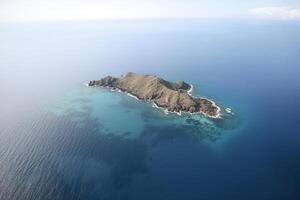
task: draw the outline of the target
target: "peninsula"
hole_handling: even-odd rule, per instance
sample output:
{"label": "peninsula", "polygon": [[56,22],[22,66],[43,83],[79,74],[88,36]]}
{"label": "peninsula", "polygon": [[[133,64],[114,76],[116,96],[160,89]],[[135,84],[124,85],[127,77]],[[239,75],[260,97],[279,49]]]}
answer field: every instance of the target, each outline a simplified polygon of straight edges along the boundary
{"label": "peninsula", "polygon": [[153,103],[158,107],[166,109],[167,111],[180,113],[183,112],[195,113],[200,112],[207,116],[215,118],[219,118],[220,114],[220,108],[212,101],[206,98],[202,97],[198,98],[191,96],[190,91],[192,90],[192,86],[183,81],[171,82],[158,77],[154,75],[144,75],[130,72],[117,78],[111,76],[107,76],[99,80],[94,80],[89,82],[88,86],[99,86],[108,87],[114,89],[118,89],[129,94],[134,96],[139,99],[149,101]]}

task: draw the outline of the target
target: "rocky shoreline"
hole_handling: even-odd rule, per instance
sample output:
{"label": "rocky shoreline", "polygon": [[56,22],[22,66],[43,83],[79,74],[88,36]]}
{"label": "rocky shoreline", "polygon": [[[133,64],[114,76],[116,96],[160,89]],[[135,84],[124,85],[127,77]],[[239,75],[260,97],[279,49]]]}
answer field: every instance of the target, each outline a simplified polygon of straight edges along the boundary
{"label": "rocky shoreline", "polygon": [[89,82],[88,86],[101,86],[119,90],[127,93],[127,94],[140,100],[145,100],[153,103],[156,107],[165,109],[165,111],[170,112],[174,112],[180,115],[181,112],[196,113],[201,113],[208,117],[215,118],[220,118],[220,107],[213,101],[203,97],[197,98],[192,96],[191,94],[193,86],[182,81],[173,82],[167,81],[163,79],[153,75],[144,75],[130,72],[117,78],[111,76],[107,76],[99,80],[94,80]]}

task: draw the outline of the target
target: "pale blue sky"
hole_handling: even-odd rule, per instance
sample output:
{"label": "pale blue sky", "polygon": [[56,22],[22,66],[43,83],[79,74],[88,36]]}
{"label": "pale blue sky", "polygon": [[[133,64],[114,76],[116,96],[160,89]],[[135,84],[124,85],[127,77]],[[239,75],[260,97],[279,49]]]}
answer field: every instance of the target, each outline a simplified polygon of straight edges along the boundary
{"label": "pale blue sky", "polygon": [[296,20],[300,19],[300,0],[210,0],[124,0],[39,0],[0,0],[0,21],[36,21],[69,20],[80,20],[116,18],[175,18],[194,17],[217,18],[254,18],[283,19]]}

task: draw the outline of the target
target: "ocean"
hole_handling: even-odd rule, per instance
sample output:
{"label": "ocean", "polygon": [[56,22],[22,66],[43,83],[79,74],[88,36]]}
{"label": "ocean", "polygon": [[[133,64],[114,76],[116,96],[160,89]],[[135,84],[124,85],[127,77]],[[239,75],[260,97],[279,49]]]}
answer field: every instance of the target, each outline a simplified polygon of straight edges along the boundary
{"label": "ocean", "polygon": [[[181,19],[163,20],[123,20],[76,22],[64,22],[0,23],[0,199],[43,200],[66,199],[137,200],[146,199],[232,200],[300,200],[300,109],[298,105],[300,94],[300,22],[296,21]],[[154,74],[169,80],[184,80],[194,86],[193,95],[208,97],[223,107],[222,119],[213,119],[200,115],[166,113],[146,102],[139,101],[125,94],[103,88],[86,86],[89,80],[96,80],[106,75],[118,76],[130,71],[147,74]],[[231,108],[233,113],[226,113],[223,108]]]}

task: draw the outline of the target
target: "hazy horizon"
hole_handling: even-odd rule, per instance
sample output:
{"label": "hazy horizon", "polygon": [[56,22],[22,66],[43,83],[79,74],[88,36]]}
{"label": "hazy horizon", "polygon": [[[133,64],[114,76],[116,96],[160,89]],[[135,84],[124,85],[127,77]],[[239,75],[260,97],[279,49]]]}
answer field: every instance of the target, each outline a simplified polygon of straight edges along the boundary
{"label": "hazy horizon", "polygon": [[173,1],[169,0],[159,1],[148,0],[144,1],[130,0],[117,1],[89,0],[85,1],[77,0],[73,1],[67,0],[30,0],[25,2],[20,0],[4,0],[0,2],[0,21],[5,22],[42,21],[80,20],[115,19],[150,19],[179,18],[214,18],[245,19],[269,19],[292,20],[300,20],[300,2],[293,0],[284,1],[280,0],[245,1],[241,2],[237,0],[231,0],[224,2],[203,0],[199,1],[190,0],[186,1]]}

